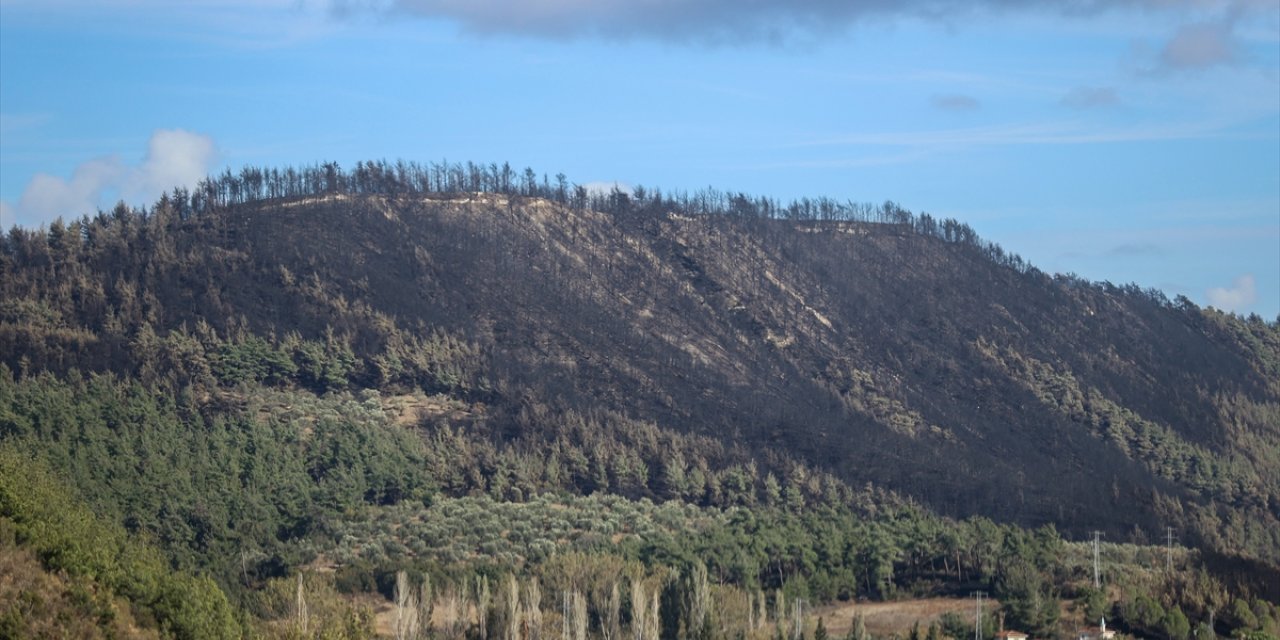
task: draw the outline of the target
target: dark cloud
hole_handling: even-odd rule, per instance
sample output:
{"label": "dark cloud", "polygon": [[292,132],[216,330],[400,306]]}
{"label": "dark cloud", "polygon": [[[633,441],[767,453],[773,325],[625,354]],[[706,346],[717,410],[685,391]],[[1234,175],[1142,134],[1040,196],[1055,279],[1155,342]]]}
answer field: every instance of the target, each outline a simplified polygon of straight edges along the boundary
{"label": "dark cloud", "polygon": [[922,15],[940,15],[953,12],[949,2],[937,0],[917,0],[905,3],[906,8],[890,0],[792,2],[785,0],[394,0],[394,10],[399,13],[453,20],[472,32],[482,33],[513,33],[559,39],[587,36],[614,39],[656,39],[669,41],[726,44],[762,41],[779,42],[824,35],[841,30],[863,19],[906,12]]}
{"label": "dark cloud", "polygon": [[1233,0],[1216,4],[1216,17],[1185,24],[1177,30],[1161,49],[1157,62],[1156,72],[1169,72],[1201,70],[1217,66],[1237,64],[1245,61],[1242,52],[1243,48],[1237,37],[1237,28],[1251,18],[1262,17],[1273,24],[1275,19],[1280,17],[1280,4],[1273,0]]}
{"label": "dark cloud", "polygon": [[1061,104],[1076,109],[1088,109],[1112,107],[1119,104],[1118,94],[1113,87],[1075,87],[1062,98]]}
{"label": "dark cloud", "polygon": [[1223,11],[1245,0],[1048,0],[1033,3],[1022,0],[544,0],[333,0],[335,13],[348,14],[374,10],[390,15],[417,16],[454,21],[473,33],[511,33],[550,38],[603,37],[613,39],[651,39],[718,44],[740,44],[803,40],[841,33],[864,21],[916,18],[946,22],[984,14],[1015,11],[1084,16],[1120,7],[1147,9],[1155,11],[1200,9],[1217,6]]}
{"label": "dark cloud", "polygon": [[1163,68],[1171,70],[1196,70],[1230,63],[1236,60],[1236,46],[1233,40],[1233,25],[1232,20],[1220,23],[1203,23],[1186,25],[1179,29],[1165,45],[1160,54],[1160,63]]}
{"label": "dark cloud", "polygon": [[966,95],[956,94],[934,96],[931,100],[932,105],[936,108],[948,111],[956,111],[960,112],[977,110],[981,104],[974,98]]}

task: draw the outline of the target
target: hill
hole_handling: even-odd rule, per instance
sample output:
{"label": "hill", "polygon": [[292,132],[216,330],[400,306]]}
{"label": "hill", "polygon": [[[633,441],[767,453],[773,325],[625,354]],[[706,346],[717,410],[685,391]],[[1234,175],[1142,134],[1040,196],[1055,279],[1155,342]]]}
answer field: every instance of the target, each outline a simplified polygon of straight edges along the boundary
{"label": "hill", "polygon": [[[680,501],[706,508],[852,508],[865,515],[917,505],[947,517],[982,517],[1028,527],[1051,525],[1071,538],[1098,529],[1114,541],[1163,542],[1166,525],[1182,543],[1249,564],[1240,581],[1256,580],[1280,562],[1280,325],[1168,300],[1156,291],[1045,274],[956,222],[912,214],[891,203],[869,206],[818,199],[789,203],[714,191],[675,195],[646,190],[601,194],[493,166],[378,164],[343,171],[334,165],[223,174],[192,192],[176,191],[145,211],[124,208],[40,230],[11,229],[0,248],[0,356],[15,386],[40,376],[74,405],[163,391],[173,399],[144,409],[160,423],[242,416],[245,431],[296,423],[300,402],[339,402],[322,410],[357,424],[362,401],[410,432],[353,436],[380,445],[355,484],[312,499],[342,504],[342,491],[357,491],[369,504],[391,504],[432,491],[519,501],[550,491]],[[90,470],[81,489],[154,533],[159,528]],[[5,437],[50,440],[36,409],[13,406]],[[198,549],[199,523],[161,543]],[[300,477],[324,480],[314,461],[298,460]],[[300,503],[292,517],[300,532],[315,528]],[[330,437],[313,412],[304,437]],[[353,453],[363,446],[334,431],[334,446]],[[433,472],[415,480],[398,470],[426,464]]]}

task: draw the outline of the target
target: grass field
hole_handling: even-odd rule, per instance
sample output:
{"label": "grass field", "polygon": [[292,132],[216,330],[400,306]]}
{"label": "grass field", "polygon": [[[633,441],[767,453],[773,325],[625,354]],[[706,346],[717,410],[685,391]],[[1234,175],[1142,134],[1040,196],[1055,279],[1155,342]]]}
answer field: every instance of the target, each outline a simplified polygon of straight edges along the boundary
{"label": "grass field", "polygon": [[[970,619],[974,616],[975,602],[968,598],[939,598],[880,602],[862,602],[840,603],[819,607],[814,610],[813,618],[823,617],[825,626],[832,635],[843,636],[852,626],[855,615],[862,615],[868,631],[876,637],[889,637],[895,634],[906,638],[913,624],[918,621],[923,629],[947,612],[955,612]],[[987,599],[982,605],[988,613],[998,607],[999,602]]]}

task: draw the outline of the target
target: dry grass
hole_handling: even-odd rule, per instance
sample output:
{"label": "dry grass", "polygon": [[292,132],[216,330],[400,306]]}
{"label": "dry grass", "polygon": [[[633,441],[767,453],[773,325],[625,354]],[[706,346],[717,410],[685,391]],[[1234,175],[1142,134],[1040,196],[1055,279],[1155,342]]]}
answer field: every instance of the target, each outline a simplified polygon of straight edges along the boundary
{"label": "dry grass", "polygon": [[418,393],[386,396],[380,399],[383,410],[396,426],[414,427],[418,425],[426,418],[446,419],[455,422],[473,418],[483,410],[479,407],[467,405],[459,401],[440,395],[429,395]]}
{"label": "dry grass", "polygon": [[[886,637],[896,634],[905,638],[913,624],[918,621],[923,629],[947,612],[955,612],[963,616],[973,617],[974,601],[966,598],[929,598],[925,599],[884,602],[839,603],[816,608],[813,618],[822,617],[827,630],[838,637],[846,634],[852,626],[855,615],[861,615],[869,632],[876,637]],[[983,608],[989,612],[998,607],[998,601],[986,600]]]}
{"label": "dry grass", "polygon": [[61,638],[92,639],[98,638],[155,639],[160,636],[154,629],[140,629],[130,614],[129,605],[122,600],[102,594],[100,587],[91,581],[45,570],[31,552],[0,542],[0,637],[12,632],[18,638]]}

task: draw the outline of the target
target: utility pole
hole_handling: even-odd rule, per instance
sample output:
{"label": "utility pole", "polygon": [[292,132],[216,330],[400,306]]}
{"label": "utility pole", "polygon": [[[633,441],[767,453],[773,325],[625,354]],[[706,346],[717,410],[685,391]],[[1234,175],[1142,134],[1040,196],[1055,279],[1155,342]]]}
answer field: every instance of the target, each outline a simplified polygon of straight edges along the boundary
{"label": "utility pole", "polygon": [[974,640],[982,640],[982,601],[986,593],[982,591],[976,591],[973,595],[976,601],[975,625]]}
{"label": "utility pole", "polygon": [[571,636],[570,623],[570,604],[568,591],[562,591],[562,640],[570,640]]}
{"label": "utility pole", "polygon": [[1173,568],[1173,527],[1169,526],[1166,529],[1167,544],[1166,551],[1166,571],[1172,574]]}
{"label": "utility pole", "polygon": [[796,598],[794,602],[793,611],[793,623],[794,621],[793,639],[798,640],[803,638],[803,609],[806,603],[803,599]]}
{"label": "utility pole", "polygon": [[297,584],[295,608],[296,621],[298,630],[304,635],[308,633],[309,615],[304,594],[303,576],[300,571],[297,576]]}
{"label": "utility pole", "polygon": [[1102,534],[1096,530],[1091,533],[1093,533],[1092,549],[1093,553],[1093,581],[1095,590],[1100,588],[1100,571],[1099,567],[1100,549],[1100,543],[1099,539]]}

